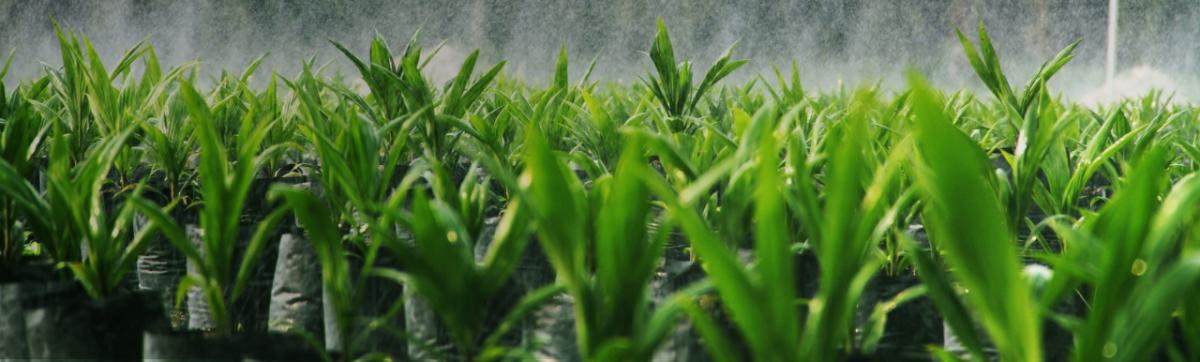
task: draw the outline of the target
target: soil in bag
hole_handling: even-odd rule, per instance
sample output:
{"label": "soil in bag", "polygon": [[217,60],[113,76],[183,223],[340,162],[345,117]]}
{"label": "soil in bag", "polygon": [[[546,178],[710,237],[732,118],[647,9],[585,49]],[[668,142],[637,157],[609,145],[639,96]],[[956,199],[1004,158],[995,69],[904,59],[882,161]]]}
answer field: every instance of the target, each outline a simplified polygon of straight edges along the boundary
{"label": "soil in bag", "polygon": [[120,292],[102,301],[95,301],[85,293],[82,287],[73,282],[53,282],[30,287],[24,291],[23,305],[29,358],[38,360],[88,358],[86,359],[137,360],[142,358],[142,333],[147,326],[165,324],[160,304],[153,294],[132,292]]}
{"label": "soil in bag", "polygon": [[41,284],[53,279],[53,271],[49,263],[39,263],[31,261],[21,261],[13,264],[0,264],[0,360],[22,360],[28,358],[28,350],[25,329],[24,310],[22,305],[23,295],[22,291],[27,288],[27,284]]}

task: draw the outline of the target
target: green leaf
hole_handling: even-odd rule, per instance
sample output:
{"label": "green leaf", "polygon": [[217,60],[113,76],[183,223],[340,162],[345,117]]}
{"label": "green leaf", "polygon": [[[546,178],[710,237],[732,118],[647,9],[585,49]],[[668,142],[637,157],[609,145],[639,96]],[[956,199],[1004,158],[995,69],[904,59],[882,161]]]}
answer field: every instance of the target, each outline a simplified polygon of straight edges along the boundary
{"label": "green leaf", "polygon": [[555,155],[542,134],[534,127],[530,127],[526,139],[526,170],[519,181],[526,190],[528,196],[525,200],[538,221],[537,228],[540,242],[551,263],[562,277],[567,279],[569,289],[580,288],[584,272],[585,249],[581,245],[584,240],[585,222],[587,215],[584,203],[584,191],[579,181]]}
{"label": "green leaf", "polygon": [[232,292],[230,300],[235,302],[241,294],[245,287],[246,283],[249,279],[255,265],[258,261],[259,255],[270,239],[277,235],[276,227],[279,221],[286,214],[287,208],[277,208],[264,219],[260,221],[244,253],[234,281]]}
{"label": "green leaf", "polygon": [[917,285],[903,290],[895,295],[890,299],[876,304],[873,309],[863,329],[866,331],[861,346],[863,351],[869,354],[874,353],[883,335],[887,321],[887,315],[903,304],[925,296],[927,288],[923,285]]}
{"label": "green leaf", "polygon": [[990,182],[986,158],[977,144],[948,120],[933,92],[917,75],[911,75],[910,80],[914,89],[910,98],[915,119],[914,128],[917,162],[914,173],[926,201],[925,219],[929,224],[931,240],[945,252],[945,258],[960,283],[967,290],[966,299],[981,317],[981,321],[1005,360],[1036,361],[1041,359],[1040,321],[1029,287],[1021,275],[1021,265],[1014,248],[1014,238],[1006,225],[1003,209]]}
{"label": "green leaf", "polygon": [[934,304],[942,318],[949,327],[959,341],[976,360],[984,360],[982,339],[978,334],[970,314],[955,290],[945,269],[931,257],[928,252],[921,250],[914,241],[907,237],[902,237],[904,247],[919,274],[928,296]]}
{"label": "green leaf", "polygon": [[699,308],[693,301],[686,299],[678,299],[674,302],[679,304],[688,315],[697,333],[703,341],[703,345],[709,352],[712,358],[716,361],[739,361],[732,343],[722,330],[707,312]]}
{"label": "green leaf", "polygon": [[553,300],[554,297],[565,291],[565,287],[557,284],[553,284],[536,289],[525,294],[505,316],[498,326],[487,338],[482,345],[482,350],[498,347],[500,340],[514,328],[530,313],[536,310],[544,304]]}

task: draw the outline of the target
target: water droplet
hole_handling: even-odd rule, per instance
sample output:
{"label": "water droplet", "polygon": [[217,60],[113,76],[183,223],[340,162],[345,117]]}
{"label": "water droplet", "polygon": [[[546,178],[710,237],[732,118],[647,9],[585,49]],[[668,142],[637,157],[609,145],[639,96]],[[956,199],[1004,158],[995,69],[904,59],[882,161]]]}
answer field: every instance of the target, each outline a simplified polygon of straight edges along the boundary
{"label": "water droplet", "polygon": [[1114,342],[1109,342],[1104,345],[1102,352],[1105,358],[1111,358],[1115,356],[1117,351],[1117,347]]}
{"label": "water droplet", "polygon": [[1144,260],[1139,258],[1134,261],[1132,265],[1131,271],[1133,275],[1138,276],[1142,276],[1146,272],[1147,268],[1147,264]]}
{"label": "water droplet", "polygon": [[457,241],[458,240],[458,236],[456,232],[454,231],[449,231],[446,236],[448,241],[452,243]]}

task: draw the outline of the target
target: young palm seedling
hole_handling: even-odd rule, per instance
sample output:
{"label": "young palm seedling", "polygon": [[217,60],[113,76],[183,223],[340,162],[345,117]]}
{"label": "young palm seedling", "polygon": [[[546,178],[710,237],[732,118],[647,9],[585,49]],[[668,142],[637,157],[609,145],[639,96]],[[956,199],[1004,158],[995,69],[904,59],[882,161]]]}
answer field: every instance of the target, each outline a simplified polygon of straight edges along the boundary
{"label": "young palm seedling", "polygon": [[460,120],[480,99],[504,66],[503,62],[497,64],[476,79],[472,80],[479,51],[472,52],[464,61],[458,73],[447,85],[446,89],[439,94],[420,71],[429,59],[423,60],[418,32],[410,41],[399,59],[394,59],[386,42],[379,35],[372,41],[369,61],[364,61],[336,42],[334,44],[343,54],[353,62],[370,89],[376,108],[365,108],[375,110],[375,118],[388,122],[410,115],[419,113],[421,121],[417,128],[421,144],[446,165],[453,167],[459,166],[453,157],[455,145],[460,137],[454,131],[453,123]]}
{"label": "young palm seedling", "polygon": [[61,69],[50,71],[51,87],[58,108],[63,112],[61,117],[63,132],[69,136],[69,157],[77,161],[83,158],[83,154],[97,137],[108,136],[124,131],[133,123],[132,119],[122,114],[120,92],[113,84],[114,80],[123,77],[129,73],[134,62],[147,50],[139,43],[127,50],[111,71],[105,66],[86,36],[79,36],[68,28],[66,32],[54,22],[55,32],[58,38],[63,65]]}
{"label": "young palm seedling", "polygon": [[[1184,209],[1200,200],[1200,181],[1193,175],[1185,176],[1163,197],[1166,174],[1162,172],[1168,161],[1166,148],[1160,144],[1152,146],[1131,172],[1129,181],[1095,217],[1081,220],[1075,225],[1057,221],[1053,226],[1069,247],[1061,256],[1048,258],[1057,270],[1042,299],[1043,307],[1049,306],[1079,287],[1092,292],[1085,299],[1091,308],[1080,321],[1071,316],[1060,316],[1076,335],[1074,361],[1108,359],[1127,361],[1144,359],[1164,343],[1170,326],[1177,317],[1194,318],[1195,309],[1186,303],[1194,303],[1196,294],[1186,287],[1200,281],[1200,262],[1191,251],[1195,249],[1193,225],[1198,214]],[[1183,320],[1185,328],[1195,329],[1194,320]]]}
{"label": "young palm seedling", "polygon": [[146,199],[134,198],[136,207],[151,220],[151,225],[161,230],[171,243],[181,250],[188,259],[197,265],[196,271],[187,275],[180,284],[177,300],[182,301],[182,295],[194,286],[200,289],[215,323],[214,329],[223,333],[234,333],[236,325],[229,312],[232,305],[237,302],[275,224],[283,214],[284,209],[277,209],[260,222],[244,251],[239,250],[239,226],[253,179],[264,161],[282,150],[279,145],[261,151],[260,146],[272,124],[257,117],[257,109],[250,108],[242,120],[236,141],[236,155],[228,155],[217,132],[216,118],[203,97],[186,81],[180,85],[180,95],[199,133],[200,155],[199,169],[200,195],[203,201],[200,212],[201,240],[198,246],[186,237],[183,228],[161,208]]}
{"label": "young palm seedling", "polygon": [[[940,269],[932,268],[931,262],[919,262],[920,271],[932,297],[956,335],[962,339],[976,358],[982,357],[982,349],[975,335],[972,319],[963,313],[963,305],[970,306],[1004,360],[1023,361],[1038,361],[1042,359],[1040,315],[1028,282],[1022,278],[1022,268],[1014,246],[1015,237],[1005,220],[1004,209],[991,182],[987,159],[977,144],[952,124],[944,113],[941,101],[918,77],[912,76],[913,90],[909,98],[913,112],[914,161],[911,168],[925,204],[923,219],[930,233],[930,241],[943,255],[947,265],[953,270],[952,275],[964,291],[961,303]],[[913,255],[924,255],[914,250]]]}
{"label": "young palm seedling", "polygon": [[[410,133],[425,110],[390,121],[369,116],[371,110],[354,106],[363,104],[357,95],[332,88],[319,80],[306,67],[300,78],[294,81],[286,81],[296,95],[299,103],[297,132],[313,147],[320,166],[316,170],[325,191],[325,198],[341,211],[339,216],[356,227],[364,223],[354,219],[360,215],[372,215],[377,212],[377,204],[385,200],[396,183],[395,175],[403,175],[413,159]],[[337,101],[330,105],[323,96],[332,93]]]}
{"label": "young palm seedling", "polygon": [[671,227],[660,228],[656,233],[649,232],[650,210],[649,190],[641,178],[653,173],[645,163],[639,143],[634,139],[627,140],[615,174],[596,180],[590,192],[585,191],[579,180],[549,147],[548,142],[537,129],[529,129],[526,139],[526,170],[520,181],[530,214],[536,223],[538,240],[574,303],[577,345],[581,356],[589,360],[648,360],[659,346],[680,310],[676,308],[662,308],[652,313],[650,309],[649,283],[661,260],[664,244]]}
{"label": "young palm seedling", "polygon": [[[743,176],[754,180],[753,202],[755,262],[752,268],[741,265],[737,257],[702,220],[694,208],[698,197],[721,175],[711,172],[678,193],[669,190],[658,176],[650,178],[657,195],[665,201],[672,217],[690,237],[694,251],[705,265],[710,279],[733,318],[751,356],[757,360],[793,360],[816,359],[845,354],[853,348],[851,341],[854,311],[861,288],[882,263],[874,249],[894,218],[885,217],[896,201],[890,197],[902,156],[897,156],[872,174],[863,169],[867,119],[860,113],[836,133],[843,140],[835,151],[823,208],[816,197],[813,181],[802,176],[790,181],[795,193],[785,190],[778,145],[787,142],[796,112],[790,111],[781,116],[770,106],[758,111],[742,137],[749,142],[740,152],[749,152],[733,159],[754,160],[753,171]],[[808,316],[803,318],[797,303],[795,256],[796,247],[788,210],[792,202],[821,265],[821,288],[815,298],[808,302]],[[738,359],[731,340],[713,326],[710,316],[689,307],[689,313],[713,355],[720,360]],[[807,154],[789,146],[789,160],[802,159],[797,175],[811,175],[803,163]]]}
{"label": "young palm seedling", "polygon": [[[37,114],[30,99],[38,96],[27,92],[41,93],[46,83],[42,82],[40,87],[27,89],[18,88],[11,93],[6,91],[3,83],[0,83],[0,157],[14,173],[27,182],[36,182],[34,178],[38,170],[36,162],[50,124]],[[19,220],[20,211],[15,198],[7,197],[0,201],[0,229],[0,265],[15,265],[25,252],[26,238],[24,230]],[[0,82],[5,78],[14,54],[10,54],[0,74]]]}
{"label": "young palm seedling", "polygon": [[730,60],[733,46],[720,56],[708,70],[699,84],[694,84],[690,62],[677,63],[672,44],[664,21],[659,18],[657,34],[649,52],[656,73],[648,75],[643,82],[651,91],[669,120],[672,132],[678,132],[690,126],[684,118],[695,114],[697,104],[719,81],[746,64],[749,60]]}
{"label": "young palm seedling", "polygon": [[146,54],[145,68],[141,87],[147,99],[143,111],[147,119],[139,124],[141,132],[137,133],[139,142],[146,165],[148,177],[168,202],[176,200],[184,195],[184,190],[194,177],[189,161],[196,148],[196,134],[193,122],[188,122],[186,110],[181,98],[170,89],[189,66],[175,67],[164,75],[154,50],[150,48]]}
{"label": "young palm seedling", "polygon": [[87,158],[71,166],[67,137],[57,127],[51,139],[51,162],[47,175],[48,188],[43,195],[8,161],[0,162],[0,191],[22,215],[33,238],[41,243],[47,255],[61,266],[69,269],[93,298],[102,299],[114,292],[144,246],[145,234],[132,239],[130,224],[131,214],[129,208],[123,208],[114,218],[104,206],[101,190],[109,180],[107,176],[114,159],[132,133],[132,128],[106,139],[87,152]]}
{"label": "young palm seedling", "polygon": [[[356,273],[348,270],[347,255],[336,229],[336,221],[310,193],[288,188],[276,188],[273,193],[284,197],[315,243],[325,271],[325,282],[338,320],[337,324],[347,358],[354,356],[366,332],[377,327],[362,330],[372,316],[359,315],[354,306],[364,297],[361,290],[367,278],[382,277],[394,280],[414,289],[430,306],[453,337],[457,349],[453,354],[419,353],[444,359],[483,360],[504,357],[511,347],[500,344],[502,338],[527,313],[559,291],[561,287],[552,285],[529,293],[524,299],[512,306],[496,304],[528,241],[528,218],[520,200],[510,201],[482,261],[477,261],[474,250],[482,235],[470,227],[461,205],[464,200],[429,199],[421,189],[410,189],[415,178],[410,177],[385,200],[368,200],[364,212],[355,219],[363,223],[370,238],[363,267]],[[399,261],[399,269],[374,264],[381,246]],[[492,318],[498,311],[503,317],[497,325]],[[425,170],[416,168],[410,175],[419,175]],[[429,348],[416,345],[409,348]]]}
{"label": "young palm seedling", "polygon": [[[369,277],[373,277],[374,260],[382,243],[375,243],[375,247],[371,248],[360,270],[354,270],[334,214],[330,213],[325,203],[313,196],[310,191],[284,186],[275,186],[271,192],[272,198],[284,198],[286,206],[296,215],[298,222],[302,225],[318,256],[322,271],[322,279],[328,301],[325,305],[333,310],[326,312],[334,316],[334,329],[324,331],[333,334],[337,340],[336,345],[326,346],[325,351],[337,350],[344,361],[356,360],[361,356],[365,358],[372,356],[385,357],[382,353],[365,350],[364,342],[374,330],[394,328],[388,324],[401,305],[400,301],[393,301],[391,311],[383,316],[364,315],[358,306],[363,303],[369,303],[362,287]],[[326,352],[325,360],[332,360],[333,356]]]}
{"label": "young palm seedling", "polygon": [[1038,173],[1052,148],[1062,146],[1057,140],[1065,127],[1070,123],[1054,113],[1047,84],[1052,76],[1070,61],[1079,41],[1070,44],[1053,58],[1042,65],[1020,93],[1014,92],[1001,68],[999,58],[981,21],[979,28],[979,52],[960,30],[957,33],[968,60],[978,76],[1003,106],[1006,112],[1001,116],[1017,129],[1017,137],[1013,154],[1003,154],[1012,169],[1012,177],[1005,198],[1008,204],[1007,210],[1010,232],[1015,232],[1024,223],[1033,200]]}

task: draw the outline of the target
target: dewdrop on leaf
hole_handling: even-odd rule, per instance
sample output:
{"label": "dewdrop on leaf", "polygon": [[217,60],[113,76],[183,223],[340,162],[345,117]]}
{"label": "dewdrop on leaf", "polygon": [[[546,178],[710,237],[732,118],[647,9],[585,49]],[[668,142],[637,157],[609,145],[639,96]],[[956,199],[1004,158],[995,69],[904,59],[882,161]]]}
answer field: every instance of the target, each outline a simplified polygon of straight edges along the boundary
{"label": "dewdrop on leaf", "polygon": [[1023,271],[1023,275],[1029,282],[1032,289],[1036,292],[1041,292],[1053,277],[1053,271],[1044,265],[1038,264],[1030,264],[1025,267]]}

